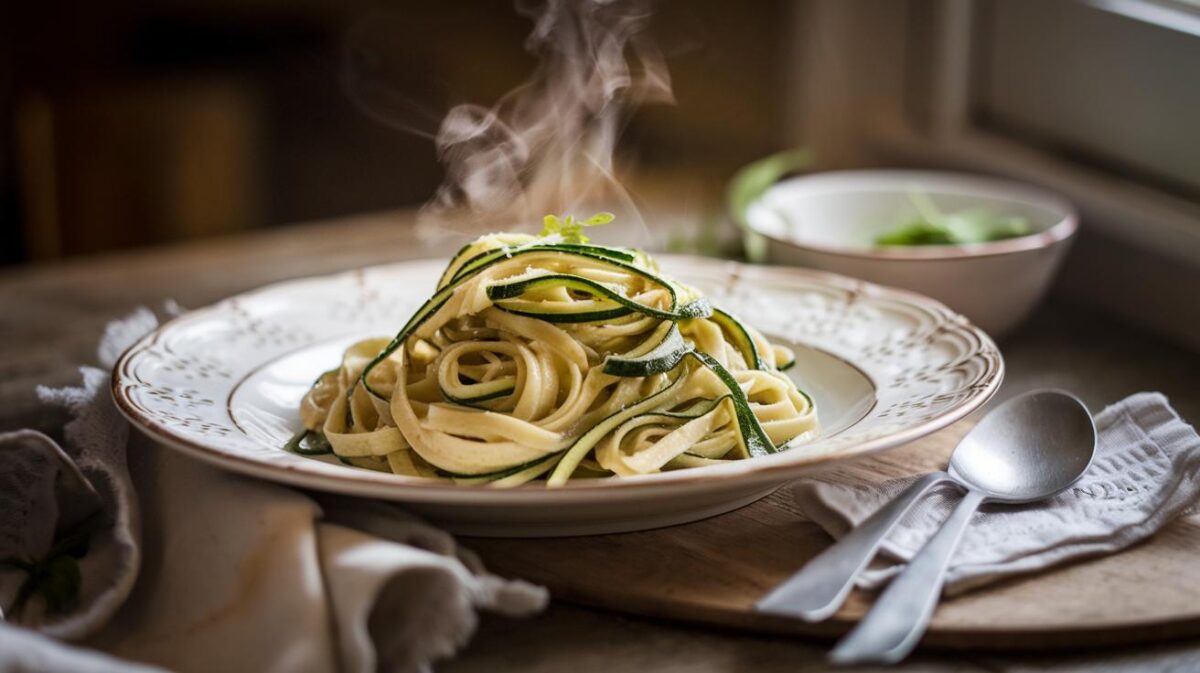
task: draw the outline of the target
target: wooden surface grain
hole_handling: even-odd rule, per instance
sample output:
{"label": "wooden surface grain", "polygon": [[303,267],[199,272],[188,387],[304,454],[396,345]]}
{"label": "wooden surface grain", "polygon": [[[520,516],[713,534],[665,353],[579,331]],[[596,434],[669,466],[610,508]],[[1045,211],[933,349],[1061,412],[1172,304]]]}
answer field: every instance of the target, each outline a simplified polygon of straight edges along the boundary
{"label": "wooden surface grain", "polygon": [[[41,267],[0,271],[0,431],[33,426],[56,434],[61,428],[62,414],[36,405],[35,385],[76,383],[78,365],[95,362],[95,344],[107,321],[143,305],[159,311],[169,298],[186,307],[199,307],[232,294],[274,281],[447,252],[456,242],[450,239],[439,249],[426,248],[413,236],[409,213],[387,213],[287,228],[193,244],[70,261]],[[538,672],[676,671],[765,673],[822,670],[825,641],[680,624],[557,602],[544,614],[525,621],[485,615],[475,639],[457,659],[440,665],[438,671]],[[1200,420],[1200,355],[1157,339],[1076,306],[1051,302],[1001,345],[1007,364],[1007,380],[997,399],[1042,386],[1062,387],[1078,393],[1090,407],[1097,408],[1141,389],[1165,392],[1184,419]],[[1072,673],[1093,670],[1200,671],[1200,643],[1184,641],[1152,647],[1130,647],[1034,656],[971,652],[920,652],[897,670],[926,672],[983,671]],[[797,519],[783,526],[799,535],[818,535],[812,525]],[[1131,606],[1126,595],[1101,592],[1107,601]],[[1166,561],[1150,545],[1131,551]],[[1028,602],[1061,599],[1032,593]],[[1120,576],[1127,568],[1117,562],[1109,572]],[[1162,535],[1192,535],[1174,527]],[[888,462],[898,451],[878,458]]]}

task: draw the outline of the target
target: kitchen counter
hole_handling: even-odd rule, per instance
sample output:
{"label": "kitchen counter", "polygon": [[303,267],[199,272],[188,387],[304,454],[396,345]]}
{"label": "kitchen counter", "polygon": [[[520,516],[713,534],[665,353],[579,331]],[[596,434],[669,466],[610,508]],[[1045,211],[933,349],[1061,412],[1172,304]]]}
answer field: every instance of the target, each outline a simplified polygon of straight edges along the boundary
{"label": "kitchen counter", "polygon": [[[413,238],[410,214],[389,213],[265,231],[249,235],[0,272],[0,431],[30,426],[55,434],[61,427],[63,414],[37,406],[34,388],[37,384],[65,385],[77,382],[77,365],[94,361],[94,347],[107,321],[143,305],[159,311],[169,299],[185,307],[198,307],[240,291],[275,281],[399,260],[423,250],[425,255],[443,255],[457,247],[451,240],[426,248]],[[440,672],[571,671],[575,673],[618,671],[775,672],[823,669],[823,643],[671,624],[556,603],[543,615],[526,621],[485,616],[474,640],[457,659],[437,666]],[[1085,310],[1051,300],[1025,326],[1001,343],[1008,370],[999,399],[1041,386],[1072,390],[1094,409],[1143,389],[1166,393],[1179,413],[1194,424],[1200,417],[1200,355]],[[895,670],[907,671],[1042,671],[1125,670],[1200,671],[1200,643],[1177,643],[1144,648],[1045,655],[1005,656],[925,652]]]}

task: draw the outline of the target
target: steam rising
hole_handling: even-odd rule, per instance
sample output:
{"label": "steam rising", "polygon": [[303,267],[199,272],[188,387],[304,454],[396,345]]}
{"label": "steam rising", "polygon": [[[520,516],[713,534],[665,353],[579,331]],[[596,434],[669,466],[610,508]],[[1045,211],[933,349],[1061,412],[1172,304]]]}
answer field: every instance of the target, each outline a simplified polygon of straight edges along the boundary
{"label": "steam rising", "polygon": [[536,225],[546,213],[581,212],[591,206],[620,211],[624,217],[638,217],[631,200],[614,175],[613,150],[630,112],[643,102],[673,102],[669,75],[662,55],[643,34],[650,15],[645,3],[616,0],[549,0],[535,5],[518,1],[518,11],[535,21],[525,47],[541,59],[538,66],[527,82],[506,95],[491,108],[470,104],[455,106],[443,119],[435,137],[439,158],[446,168],[446,179],[423,210],[418,229],[425,240],[452,231],[475,233]]}

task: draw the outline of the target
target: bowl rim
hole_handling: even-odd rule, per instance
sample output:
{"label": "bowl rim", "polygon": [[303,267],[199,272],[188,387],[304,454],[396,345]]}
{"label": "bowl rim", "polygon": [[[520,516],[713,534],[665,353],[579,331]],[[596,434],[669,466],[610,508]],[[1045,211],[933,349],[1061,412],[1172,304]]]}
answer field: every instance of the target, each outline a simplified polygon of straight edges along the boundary
{"label": "bowl rim", "polygon": [[[749,215],[749,206],[742,222],[747,232],[797,250],[852,258],[897,261],[946,261],[1008,255],[1046,248],[1071,238],[1078,231],[1079,217],[1076,208],[1064,198],[1050,191],[1019,181],[966,172],[901,169],[863,169],[827,171],[799,175],[776,182],[751,202],[750,207],[761,202],[765,195],[782,185],[832,181],[848,178],[862,178],[937,181],[950,186],[938,187],[938,191],[968,195],[975,193],[970,187],[1005,193],[1008,198],[1065,213],[1058,222],[1039,232],[1015,238],[989,242],[953,245],[866,247],[817,244],[784,237],[764,231],[753,223]],[[846,186],[832,191],[853,192],[862,189]]]}

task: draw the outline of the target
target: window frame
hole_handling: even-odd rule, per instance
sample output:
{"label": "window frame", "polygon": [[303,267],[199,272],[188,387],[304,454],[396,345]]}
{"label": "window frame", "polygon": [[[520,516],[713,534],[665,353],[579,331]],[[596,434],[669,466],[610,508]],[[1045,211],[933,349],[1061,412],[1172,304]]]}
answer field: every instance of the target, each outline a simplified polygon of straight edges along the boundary
{"label": "window frame", "polygon": [[[908,0],[894,5],[881,17],[880,4],[862,0],[811,0],[795,16],[794,32],[799,46],[791,56],[799,64],[790,90],[791,118],[799,120],[790,131],[791,138],[814,145],[823,164],[832,168],[883,163],[941,164],[997,174],[1041,184],[1066,196],[1079,206],[1088,225],[1108,235],[1200,270],[1200,204],[1123,175],[1084,164],[981,124],[972,115],[972,88],[980,56],[976,26],[980,0]],[[1073,0],[1142,20],[1131,6],[1167,6],[1150,0]],[[879,47],[880,53],[867,60],[850,52],[866,43]],[[878,86],[891,93],[882,97],[868,90]],[[856,88],[850,78],[870,83]],[[1161,11],[1192,12],[1173,6]],[[830,54],[832,44],[844,45]],[[903,6],[901,19],[895,6]]]}

